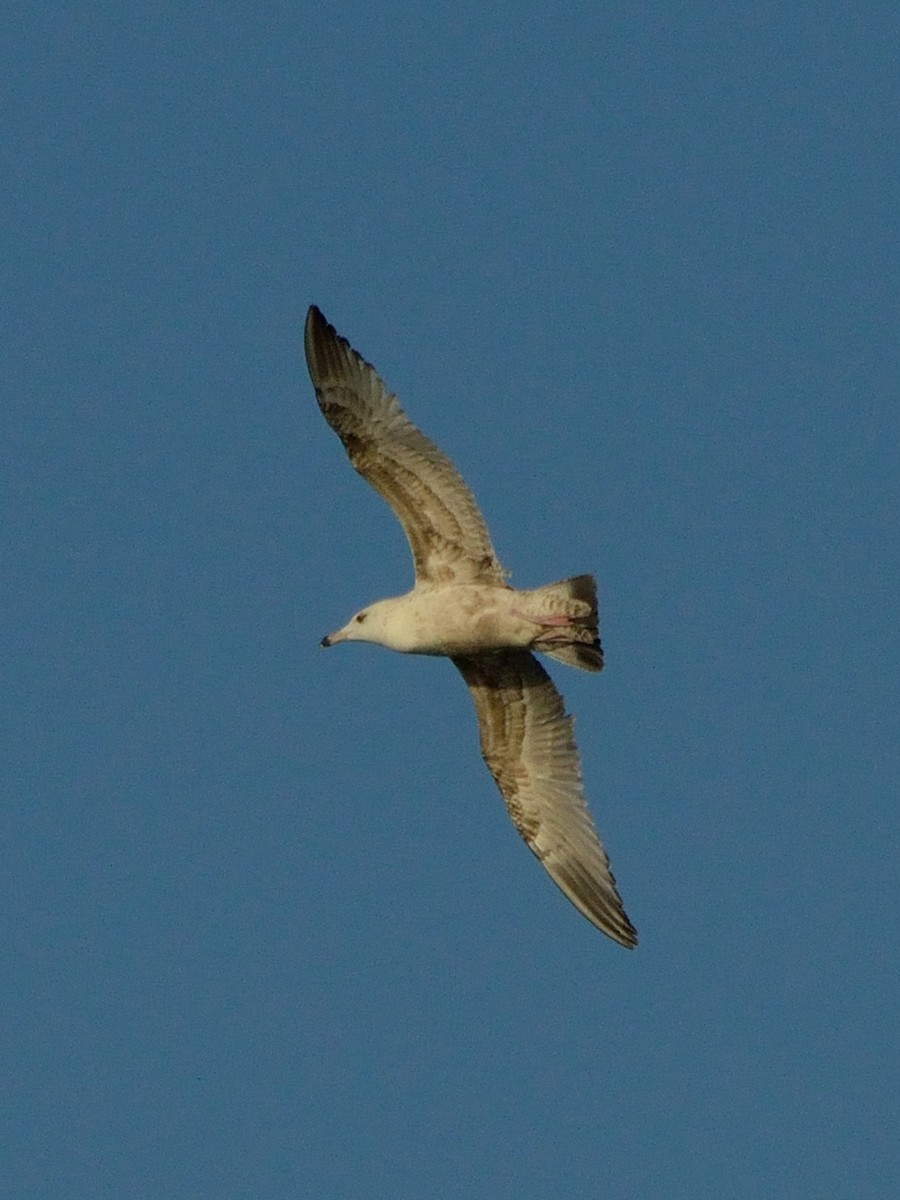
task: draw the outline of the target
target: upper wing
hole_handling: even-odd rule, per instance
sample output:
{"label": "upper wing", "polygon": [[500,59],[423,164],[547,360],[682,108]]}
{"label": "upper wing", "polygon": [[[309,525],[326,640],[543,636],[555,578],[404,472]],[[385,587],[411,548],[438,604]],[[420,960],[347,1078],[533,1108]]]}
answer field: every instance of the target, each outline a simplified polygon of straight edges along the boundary
{"label": "upper wing", "polygon": [[485,523],[472,494],[448,458],[407,419],[395,396],[389,393],[375,371],[326,320],[315,305],[309,309],[305,330],[305,349],[308,368],[323,415],[341,439],[354,468],[381,494],[399,518],[411,548],[418,582],[503,582],[504,574],[493,549]]}
{"label": "upper wing", "polygon": [[583,794],[579,758],[572,731],[572,718],[565,714],[562,698],[542,666],[527,651],[512,650],[491,654],[453,658],[472,694],[478,719],[483,756],[500,790],[516,828],[558,886],[583,915],[608,936],[629,948],[637,944],[636,932],[625,913],[606,854],[593,825]]}

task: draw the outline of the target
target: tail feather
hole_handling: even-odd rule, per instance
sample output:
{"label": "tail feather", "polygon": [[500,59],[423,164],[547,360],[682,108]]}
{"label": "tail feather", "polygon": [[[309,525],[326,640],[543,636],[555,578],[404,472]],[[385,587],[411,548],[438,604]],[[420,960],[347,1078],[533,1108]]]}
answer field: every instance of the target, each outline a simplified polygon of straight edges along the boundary
{"label": "tail feather", "polygon": [[603,655],[598,633],[598,610],[595,580],[592,575],[583,574],[532,590],[536,609],[555,615],[563,615],[569,618],[569,624],[550,626],[535,639],[534,648],[567,665],[590,671],[600,671],[603,666]]}
{"label": "tail feather", "polygon": [[575,643],[555,648],[543,647],[536,647],[549,657],[570,666],[593,672],[602,671],[604,662],[602,648],[598,638],[594,644],[589,646],[581,643]]}

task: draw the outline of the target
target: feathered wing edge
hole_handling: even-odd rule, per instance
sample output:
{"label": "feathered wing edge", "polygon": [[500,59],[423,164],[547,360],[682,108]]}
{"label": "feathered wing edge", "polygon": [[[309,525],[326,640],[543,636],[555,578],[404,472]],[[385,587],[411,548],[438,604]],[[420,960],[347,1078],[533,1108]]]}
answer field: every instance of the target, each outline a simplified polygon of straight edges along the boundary
{"label": "feathered wing edge", "polygon": [[583,794],[579,758],[572,731],[572,718],[565,713],[563,700],[546,671],[529,652],[512,650],[476,656],[457,656],[453,660],[468,685],[476,709],[483,757],[501,792],[514,825],[559,888],[587,919],[612,939],[629,948],[637,945],[637,934],[625,912],[607,856],[594,827]]}
{"label": "feathered wing edge", "polygon": [[486,582],[502,584],[505,577],[492,545],[486,525],[471,491],[447,456],[409,421],[395,396],[389,393],[375,370],[327,321],[318,308],[310,307],[305,328],[305,356],[321,411],[344,445],[352,465],[389,504],[402,525],[411,549],[417,578],[419,583]]}

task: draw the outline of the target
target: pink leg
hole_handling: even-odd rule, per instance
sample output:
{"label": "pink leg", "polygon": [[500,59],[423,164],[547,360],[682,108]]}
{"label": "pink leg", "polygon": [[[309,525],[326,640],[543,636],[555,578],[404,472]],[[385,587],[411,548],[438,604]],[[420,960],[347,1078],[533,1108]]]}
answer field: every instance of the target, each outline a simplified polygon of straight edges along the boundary
{"label": "pink leg", "polygon": [[558,627],[572,624],[574,618],[561,614],[556,614],[534,615],[513,610],[514,615],[538,625],[548,627]]}

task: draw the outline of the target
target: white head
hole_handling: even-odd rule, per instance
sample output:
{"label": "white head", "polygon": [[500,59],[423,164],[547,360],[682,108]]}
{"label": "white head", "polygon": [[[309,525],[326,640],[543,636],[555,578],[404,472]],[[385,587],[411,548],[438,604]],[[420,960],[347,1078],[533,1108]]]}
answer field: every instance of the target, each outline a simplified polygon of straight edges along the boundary
{"label": "white head", "polygon": [[403,619],[404,597],[394,597],[375,602],[354,614],[343,627],[323,638],[320,645],[325,647],[346,641],[360,641],[373,643],[395,650],[408,650],[410,646],[409,632]]}

